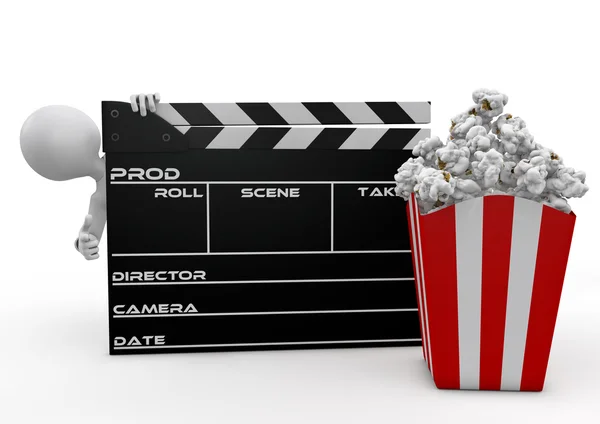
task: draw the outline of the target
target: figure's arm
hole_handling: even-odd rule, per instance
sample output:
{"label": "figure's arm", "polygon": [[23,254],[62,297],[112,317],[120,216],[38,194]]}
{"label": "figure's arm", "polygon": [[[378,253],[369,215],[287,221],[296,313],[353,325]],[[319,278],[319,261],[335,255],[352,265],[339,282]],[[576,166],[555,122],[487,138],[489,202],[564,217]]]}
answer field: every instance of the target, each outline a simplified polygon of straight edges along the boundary
{"label": "figure's arm", "polygon": [[75,245],[76,249],[88,260],[93,260],[99,258],[99,243],[103,233],[106,222],[106,192],[103,178],[103,180],[99,181],[97,191],[91,196],[88,214],[85,218],[84,223],[79,232]]}
{"label": "figure's arm", "polygon": [[[75,248],[88,260],[93,260],[99,258],[99,245],[106,223],[106,180],[103,178],[98,181],[97,190],[91,197],[88,213],[85,218],[84,223],[79,232],[78,238],[75,242]],[[160,101],[160,94],[147,94],[132,95],[130,99],[133,112],[138,113],[145,118],[148,109],[152,113],[156,112],[156,106]]]}

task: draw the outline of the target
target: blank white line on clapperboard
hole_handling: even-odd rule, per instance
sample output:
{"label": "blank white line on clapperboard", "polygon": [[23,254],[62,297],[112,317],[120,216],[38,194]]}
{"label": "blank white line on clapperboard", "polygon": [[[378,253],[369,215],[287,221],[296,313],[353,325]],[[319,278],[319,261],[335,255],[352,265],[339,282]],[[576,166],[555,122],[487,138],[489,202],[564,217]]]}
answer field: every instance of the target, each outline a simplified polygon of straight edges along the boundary
{"label": "blank white line on clapperboard", "polygon": [[252,316],[275,315],[307,315],[311,314],[315,315],[320,314],[333,314],[356,313],[369,313],[402,312],[416,312],[418,308],[406,308],[402,309],[374,309],[352,310],[316,310],[294,311],[264,311],[242,312],[207,313],[192,313],[164,314],[138,314],[120,315],[114,314],[112,318],[121,318],[170,317],[206,317],[229,316]]}
{"label": "blank white line on clapperboard", "polygon": [[200,348],[221,348],[244,347],[275,346],[290,346],[313,345],[347,344],[387,343],[406,342],[421,342],[422,338],[415,338],[411,339],[386,339],[364,340],[352,340],[330,341],[318,341],[296,342],[251,343],[217,344],[178,345],[142,346],[136,346],[114,347],[113,350],[127,350],[150,349],[177,349]]}
{"label": "blank white line on clapperboard", "polygon": [[[287,254],[329,254],[334,253],[338,254],[367,253],[407,253],[411,250],[339,251],[334,251],[334,188],[335,184],[348,184],[352,185],[363,184],[395,184],[394,182],[386,181],[216,181],[212,182],[204,181],[111,181],[110,184],[125,185],[206,185],[207,228],[207,252],[189,253],[138,253],[124,254],[114,253],[110,256],[117,257],[150,256],[195,256],[218,255],[264,255]],[[326,184],[331,185],[331,246],[330,251],[305,251],[261,252],[210,252],[210,185],[273,185],[292,184],[290,183],[301,185],[321,185]]]}

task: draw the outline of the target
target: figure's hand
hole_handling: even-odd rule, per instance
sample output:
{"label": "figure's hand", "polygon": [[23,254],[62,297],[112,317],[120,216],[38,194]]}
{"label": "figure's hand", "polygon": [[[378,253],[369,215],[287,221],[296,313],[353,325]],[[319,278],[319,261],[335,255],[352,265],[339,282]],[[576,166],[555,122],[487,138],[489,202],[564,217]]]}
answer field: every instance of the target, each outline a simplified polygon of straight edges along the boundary
{"label": "figure's hand", "polygon": [[98,259],[99,255],[99,247],[98,249],[99,242],[96,236],[90,233],[89,233],[93,220],[92,215],[88,214],[85,218],[84,223],[80,230],[77,242],[77,248],[79,252],[83,255],[86,260],[93,260]]}
{"label": "figure's hand", "polygon": [[156,106],[160,101],[160,96],[158,92],[153,94],[135,94],[130,96],[131,105],[133,112],[137,113],[139,111],[141,116],[144,117],[147,115],[147,110],[153,113],[156,112]]}

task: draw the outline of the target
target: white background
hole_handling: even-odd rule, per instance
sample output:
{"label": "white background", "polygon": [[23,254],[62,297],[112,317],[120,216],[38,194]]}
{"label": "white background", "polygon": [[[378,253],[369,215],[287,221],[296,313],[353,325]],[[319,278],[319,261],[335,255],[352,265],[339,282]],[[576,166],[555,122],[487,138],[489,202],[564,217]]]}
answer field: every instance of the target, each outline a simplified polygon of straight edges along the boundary
{"label": "white background", "polygon": [[[598,112],[600,108],[597,1],[375,1],[209,1],[52,1],[2,2],[0,33],[0,121],[2,125],[0,163],[0,422],[152,423],[156,422],[271,423],[497,422],[599,422],[600,346],[599,194]],[[434,387],[418,348],[159,355],[108,357],[106,257],[103,243],[100,260],[88,263],[74,251],[72,243],[83,220],[94,185],[91,179],[58,183],[45,180],[28,168],[19,151],[20,125],[33,110],[48,104],[65,104],[80,108],[100,124],[100,100],[127,100],[131,93],[159,91],[167,102],[283,101],[433,101],[433,133],[445,138],[451,117],[471,105],[470,91],[482,87],[497,88],[511,97],[506,111],[524,118],[537,140],[561,153],[568,165],[588,171],[589,195],[571,202],[578,217],[545,389],[542,393],[511,393],[439,391]]]}

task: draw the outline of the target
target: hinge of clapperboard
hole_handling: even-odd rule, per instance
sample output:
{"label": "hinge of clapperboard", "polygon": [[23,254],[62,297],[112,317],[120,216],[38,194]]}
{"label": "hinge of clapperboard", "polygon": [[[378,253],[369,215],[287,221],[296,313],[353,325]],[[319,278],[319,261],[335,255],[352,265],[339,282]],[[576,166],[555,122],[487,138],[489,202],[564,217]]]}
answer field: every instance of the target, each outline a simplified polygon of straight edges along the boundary
{"label": "hinge of clapperboard", "polygon": [[[420,126],[431,122],[431,102],[336,102],[300,103],[160,103],[155,114],[150,114],[144,118],[132,113],[127,102],[103,102],[103,123],[104,151],[125,152],[146,151],[177,151],[191,148],[204,149],[348,149],[359,150],[382,149],[397,149],[412,150],[418,141],[430,136],[430,130]],[[126,114],[127,120],[118,119]]]}

